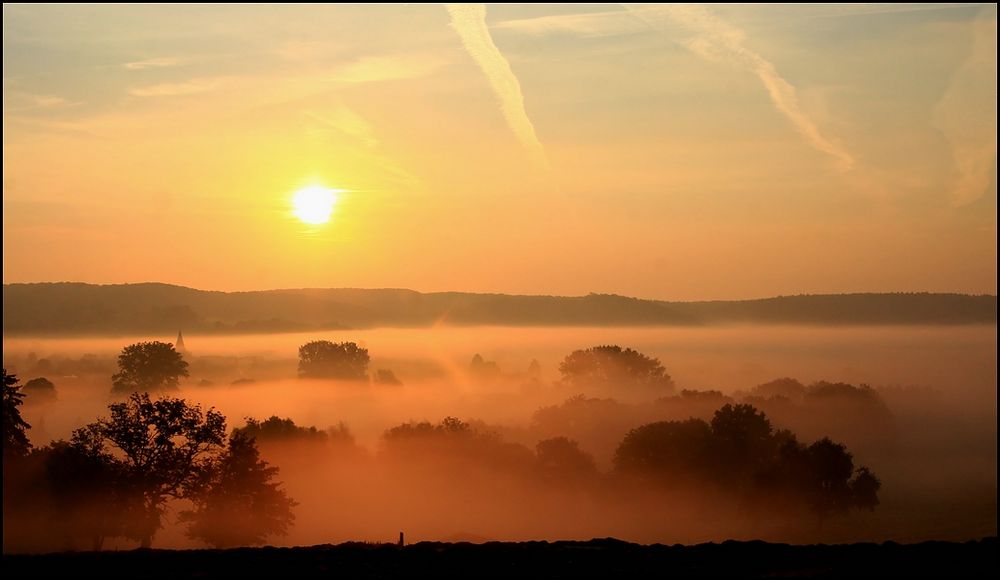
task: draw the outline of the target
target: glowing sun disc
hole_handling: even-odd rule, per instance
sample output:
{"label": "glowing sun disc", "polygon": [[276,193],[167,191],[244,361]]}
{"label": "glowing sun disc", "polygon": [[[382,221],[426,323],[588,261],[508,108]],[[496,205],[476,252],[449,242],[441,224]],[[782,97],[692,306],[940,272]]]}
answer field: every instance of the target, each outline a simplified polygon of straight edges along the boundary
{"label": "glowing sun disc", "polygon": [[292,199],[293,214],[304,223],[316,225],[328,222],[332,213],[337,200],[337,190],[314,185],[300,189],[295,192]]}

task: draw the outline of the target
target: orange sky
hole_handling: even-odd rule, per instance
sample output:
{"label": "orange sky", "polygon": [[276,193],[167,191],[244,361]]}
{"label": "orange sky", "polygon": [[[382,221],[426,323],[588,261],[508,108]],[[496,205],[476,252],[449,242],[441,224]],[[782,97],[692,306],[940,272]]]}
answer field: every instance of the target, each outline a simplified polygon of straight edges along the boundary
{"label": "orange sky", "polygon": [[[571,295],[600,292],[669,299],[743,298],[782,294],[869,291],[996,292],[996,8],[989,6],[486,6],[4,6],[4,283],[66,280],[102,283],[158,281],[219,290],[346,286]],[[314,183],[342,190],[328,224],[307,225],[291,214],[293,192]]]}

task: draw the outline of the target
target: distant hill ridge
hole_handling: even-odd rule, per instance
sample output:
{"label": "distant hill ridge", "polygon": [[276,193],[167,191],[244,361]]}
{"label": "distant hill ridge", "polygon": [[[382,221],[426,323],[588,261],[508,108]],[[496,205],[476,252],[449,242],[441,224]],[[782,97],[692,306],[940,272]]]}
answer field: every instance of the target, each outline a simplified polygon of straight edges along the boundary
{"label": "distant hill ridge", "polygon": [[435,324],[525,326],[687,326],[733,324],[920,325],[996,324],[997,296],[932,293],[873,293],[783,296],[757,300],[680,302],[649,300],[603,294],[572,297],[443,292],[425,293],[402,289],[296,289],[238,292],[206,291],[160,283],[101,285],[78,283],[21,283],[3,285],[3,331],[5,335],[113,334],[124,333],[205,332],[233,333],[250,332],[286,332],[346,328],[399,327],[423,327]]}

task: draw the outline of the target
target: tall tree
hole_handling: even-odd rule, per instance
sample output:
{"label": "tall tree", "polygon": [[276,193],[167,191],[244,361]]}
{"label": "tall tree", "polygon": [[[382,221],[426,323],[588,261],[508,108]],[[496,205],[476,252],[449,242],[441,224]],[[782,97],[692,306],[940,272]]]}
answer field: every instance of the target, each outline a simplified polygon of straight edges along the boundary
{"label": "tall tree", "polygon": [[3,459],[21,458],[25,457],[31,449],[31,444],[25,431],[31,427],[22,417],[18,407],[23,404],[23,393],[18,385],[19,379],[13,374],[8,374],[4,367],[3,372],[2,419]]}
{"label": "tall tree", "polygon": [[181,513],[181,520],[189,523],[186,535],[216,547],[228,547],[263,544],[268,537],[285,535],[295,519],[292,509],[298,504],[288,496],[273,479],[279,470],[262,460],[253,438],[238,430],[230,437],[227,450],[206,473],[190,496],[195,508]]}
{"label": "tall tree", "polygon": [[181,399],[168,398],[152,401],[147,393],[133,393],[126,401],[109,405],[110,418],[100,420],[74,432],[73,444],[112,455],[121,474],[120,492],[142,498],[137,520],[133,528],[143,547],[149,547],[156,532],[161,526],[161,518],[168,500],[184,498],[213,466],[212,458],[222,451],[225,440],[225,417],[212,409],[205,412]]}

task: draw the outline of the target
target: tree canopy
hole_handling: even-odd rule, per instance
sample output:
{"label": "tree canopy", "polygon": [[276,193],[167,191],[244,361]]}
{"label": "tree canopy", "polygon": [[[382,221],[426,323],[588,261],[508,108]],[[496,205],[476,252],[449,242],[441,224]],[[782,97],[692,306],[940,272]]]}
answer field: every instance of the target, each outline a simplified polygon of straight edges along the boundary
{"label": "tree canopy", "polygon": [[539,441],[536,445],[536,461],[539,477],[544,481],[551,484],[562,484],[593,481],[598,473],[594,457],[580,449],[578,442],[564,437],[557,437]]}
{"label": "tree canopy", "polygon": [[44,377],[37,377],[26,382],[21,390],[26,397],[29,404],[39,402],[44,403],[49,402],[53,402],[57,399],[57,395],[55,386],[51,381]]}
{"label": "tree canopy", "polygon": [[368,350],[359,346],[353,342],[335,343],[323,340],[310,342],[299,347],[299,354],[298,373],[300,378],[313,378],[355,380],[367,380],[368,367],[370,360]]}
{"label": "tree canopy", "polygon": [[630,348],[625,348],[615,345],[603,345],[573,352],[560,363],[559,368],[563,383],[577,388],[602,387],[652,387],[667,392],[672,391],[674,385],[672,380],[658,359],[646,356]]}
{"label": "tree canopy", "polygon": [[328,436],[326,432],[321,431],[312,426],[308,427],[296,425],[291,418],[283,418],[273,415],[267,419],[262,421],[251,417],[247,417],[245,426],[234,430],[242,435],[262,443],[271,442],[294,441],[326,442]]}
{"label": "tree canopy", "polygon": [[37,452],[44,471],[44,481],[50,493],[54,532],[60,536],[63,545],[72,546],[76,537],[90,540],[90,548],[100,551],[105,538],[117,536],[139,538],[142,532],[136,524],[143,521],[141,497],[125,477],[120,465],[109,451],[93,444],[75,444],[62,441],[57,441]]}
{"label": "tree canopy", "polygon": [[168,499],[186,497],[194,484],[211,468],[213,456],[221,451],[225,440],[225,417],[212,409],[205,412],[181,399],[169,398],[152,401],[147,393],[133,393],[126,401],[109,405],[110,418],[100,420],[74,432],[73,444],[108,456],[121,475],[121,485],[132,491],[140,500],[138,522],[135,526],[137,536],[147,548],[161,525],[161,517]]}
{"label": "tree canopy", "polygon": [[117,359],[119,372],[112,376],[112,392],[116,394],[126,394],[134,392],[144,392],[151,393],[174,390],[178,387],[180,378],[189,376],[187,363],[179,352],[175,350],[172,344],[154,341],[135,343],[124,348]]}
{"label": "tree canopy", "polygon": [[216,547],[227,547],[264,544],[268,537],[285,535],[295,519],[292,510],[296,504],[273,480],[279,470],[262,460],[253,438],[237,430],[231,435],[226,452],[219,457],[189,495],[195,508],[181,513],[181,521],[188,522],[187,535]]}
{"label": "tree canopy", "polygon": [[614,458],[615,472],[659,485],[700,487],[707,483],[732,492],[754,504],[765,504],[787,510],[807,509],[821,519],[853,509],[874,509],[881,483],[867,467],[855,468],[852,456],[843,445],[824,438],[810,445],[801,444],[789,431],[774,431],[765,415],[749,405],[725,405],[715,413],[711,423],[698,419],[656,422],[631,430],[620,444]]}

